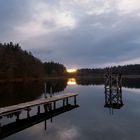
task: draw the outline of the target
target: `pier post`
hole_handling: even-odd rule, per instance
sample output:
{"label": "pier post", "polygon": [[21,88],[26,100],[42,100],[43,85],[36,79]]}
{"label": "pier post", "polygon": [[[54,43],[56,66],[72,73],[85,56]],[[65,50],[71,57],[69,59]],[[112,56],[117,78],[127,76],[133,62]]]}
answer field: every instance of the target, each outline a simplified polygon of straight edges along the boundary
{"label": "pier post", "polygon": [[44,84],[44,97],[47,98],[47,93],[46,82]]}
{"label": "pier post", "polygon": [[53,122],[53,118],[51,116],[50,122],[52,123]]}
{"label": "pier post", "polygon": [[40,106],[38,106],[38,110],[37,114],[40,114]]}
{"label": "pier post", "polygon": [[65,105],[65,99],[63,99],[63,108]]}
{"label": "pier post", "polygon": [[20,120],[19,119],[19,114],[17,114],[16,118],[17,116],[16,121]]}
{"label": "pier post", "polygon": [[2,126],[0,122],[0,136],[2,131]]}
{"label": "pier post", "polygon": [[53,104],[53,110],[57,109],[56,108],[56,101],[54,101]]}
{"label": "pier post", "polygon": [[16,121],[19,121],[19,118],[20,112],[16,112],[15,114],[16,118]]}
{"label": "pier post", "polygon": [[47,120],[45,118],[44,125],[44,129],[47,130]]}
{"label": "pier post", "polygon": [[48,104],[44,104],[44,110],[46,114],[48,111]]}
{"label": "pier post", "polygon": [[69,101],[67,97],[66,100],[66,105],[68,105]]}
{"label": "pier post", "polygon": [[27,110],[27,118],[31,117],[30,116],[29,110]]}
{"label": "pier post", "polygon": [[78,104],[76,102],[76,96],[74,96],[74,105]]}
{"label": "pier post", "polygon": [[27,118],[29,119],[30,118],[30,114],[31,108],[24,109],[27,111]]}
{"label": "pier post", "polygon": [[50,102],[50,111],[52,111],[52,102]]}
{"label": "pier post", "polygon": [[52,102],[49,103],[44,105],[45,112],[51,111],[52,109]]}
{"label": "pier post", "polygon": [[52,97],[53,90],[52,89],[52,85],[50,88],[50,97]]}

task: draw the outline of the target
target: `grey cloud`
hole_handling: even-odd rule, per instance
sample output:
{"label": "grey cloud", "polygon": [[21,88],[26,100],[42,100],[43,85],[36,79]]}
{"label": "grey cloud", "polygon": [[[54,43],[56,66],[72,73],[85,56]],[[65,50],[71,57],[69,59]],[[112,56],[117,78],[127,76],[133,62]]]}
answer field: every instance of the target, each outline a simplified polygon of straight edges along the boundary
{"label": "grey cloud", "polygon": [[14,24],[21,23],[26,21],[26,23],[29,19],[30,17],[31,19],[31,11],[30,2],[29,4],[28,0],[21,1],[17,0],[1,0],[0,3],[0,24],[4,26],[8,25],[11,26],[9,25],[13,26]]}
{"label": "grey cloud", "polygon": [[[21,42],[22,46],[27,49],[31,51],[38,57],[44,61],[48,61],[52,60],[57,61],[63,63],[68,66],[75,65],[79,67],[91,67],[101,65],[107,63],[107,64],[112,63],[117,63],[139,57],[140,47],[136,40],[140,40],[140,28],[139,24],[140,22],[140,18],[133,13],[128,15],[127,14],[123,15],[119,14],[117,10],[112,10],[106,13],[106,12],[99,15],[89,15],[85,12],[81,10],[84,10],[82,9],[78,11],[83,12],[79,14],[77,9],[71,9],[78,13],[72,13],[76,19],[76,27],[72,29],[62,28],[55,30],[51,32],[47,32],[41,35],[35,37],[29,38]],[[19,34],[12,28],[16,25],[25,24],[29,21],[34,19],[35,11],[32,7],[33,1],[24,0],[25,1],[13,0],[2,0],[0,3],[0,31],[4,33],[0,35],[0,39],[4,40],[10,36],[19,36]],[[44,29],[53,27],[57,26],[53,22],[46,18],[41,25]],[[48,6],[60,6],[57,0],[47,1]],[[41,0],[42,2],[46,1]],[[38,1],[34,1],[36,3]]]}
{"label": "grey cloud", "polygon": [[11,39],[14,38],[15,36],[15,38],[19,36],[20,34],[15,31],[15,27],[19,26],[23,24],[27,24],[28,22],[32,17],[32,13],[31,9],[30,5],[31,6],[28,0],[21,1],[19,0],[1,0],[0,3],[0,32],[1,30],[0,39],[2,41],[16,41]]}
{"label": "grey cloud", "polygon": [[[46,54],[46,60],[51,58],[52,59],[60,61],[59,60],[66,64],[72,65],[74,63],[81,67],[84,66],[92,66],[100,64],[101,65],[105,63],[112,62],[120,62],[129,58],[130,59],[136,57],[140,56],[139,55],[138,51],[140,50],[139,44],[134,43],[135,38],[139,38],[140,34],[140,32],[138,24],[140,20],[134,18],[133,20],[128,17],[125,20],[122,18],[120,23],[115,27],[105,26],[105,28],[101,29],[97,27],[87,26],[86,27],[86,22],[83,29],[83,26],[82,21],[76,29],[69,31],[61,31],[56,33],[56,32],[52,34],[48,37],[47,36],[43,37],[39,37],[43,40],[46,40],[45,45],[46,43],[46,47],[42,48],[44,49],[43,55],[43,59],[45,59],[45,49],[47,53],[47,48],[49,48],[53,50],[53,54],[49,55]],[[93,20],[89,22],[87,21],[89,23],[96,23],[93,16]],[[98,22],[101,21],[100,18]],[[103,25],[103,20],[102,23]]]}

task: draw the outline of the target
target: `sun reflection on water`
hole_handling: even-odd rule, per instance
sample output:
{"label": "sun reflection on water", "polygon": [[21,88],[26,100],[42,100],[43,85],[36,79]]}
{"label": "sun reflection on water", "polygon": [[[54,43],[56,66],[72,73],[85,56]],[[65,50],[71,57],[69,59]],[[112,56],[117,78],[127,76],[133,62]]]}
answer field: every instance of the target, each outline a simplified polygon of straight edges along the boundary
{"label": "sun reflection on water", "polygon": [[75,78],[69,78],[67,82],[67,85],[76,85],[77,83]]}

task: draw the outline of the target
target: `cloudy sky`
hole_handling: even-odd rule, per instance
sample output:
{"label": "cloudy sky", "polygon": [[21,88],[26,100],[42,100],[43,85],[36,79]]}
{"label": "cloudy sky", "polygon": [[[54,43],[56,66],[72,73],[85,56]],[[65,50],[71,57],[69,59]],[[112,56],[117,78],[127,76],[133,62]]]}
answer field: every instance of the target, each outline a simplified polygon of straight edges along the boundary
{"label": "cloudy sky", "polygon": [[56,61],[64,64],[68,67],[101,67],[113,65],[120,65],[129,64],[140,63],[140,0],[0,0],[0,42],[8,42],[12,41],[15,43],[20,43],[22,48],[32,52],[32,53],[43,61]]}

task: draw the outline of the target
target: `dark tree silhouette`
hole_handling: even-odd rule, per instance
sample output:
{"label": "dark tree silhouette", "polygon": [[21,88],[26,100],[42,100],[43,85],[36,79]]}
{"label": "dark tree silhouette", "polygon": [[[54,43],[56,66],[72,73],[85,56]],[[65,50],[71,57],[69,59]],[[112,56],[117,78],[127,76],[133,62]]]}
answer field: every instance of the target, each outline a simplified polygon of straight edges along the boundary
{"label": "dark tree silhouette", "polygon": [[28,51],[23,51],[19,45],[20,44],[14,44],[11,42],[9,43],[3,43],[5,44],[0,43],[0,79],[5,79],[22,78],[36,78],[43,77],[44,75],[44,69],[43,64],[39,59],[35,58],[32,54],[27,52]]}
{"label": "dark tree silhouette", "polygon": [[64,65],[58,63],[52,62],[45,62],[44,65],[44,67],[46,75],[53,76],[61,76],[65,75],[66,71],[66,69]]}
{"label": "dark tree silhouette", "polygon": [[[121,73],[123,75],[140,75],[140,64],[134,64],[136,65],[132,65],[118,66],[110,67],[111,69],[112,67],[112,72],[115,73]],[[86,68],[80,69],[77,71],[77,75],[80,76],[95,76],[99,75],[100,76],[104,76],[104,75],[108,70],[109,67],[107,67],[105,68],[96,68],[90,69]]]}

